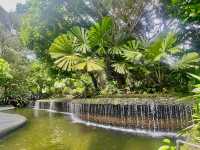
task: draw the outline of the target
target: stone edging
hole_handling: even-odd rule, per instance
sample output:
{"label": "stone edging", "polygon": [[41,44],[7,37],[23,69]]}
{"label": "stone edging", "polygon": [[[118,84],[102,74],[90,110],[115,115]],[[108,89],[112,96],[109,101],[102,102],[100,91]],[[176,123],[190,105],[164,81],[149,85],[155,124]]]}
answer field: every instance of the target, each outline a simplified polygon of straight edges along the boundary
{"label": "stone edging", "polygon": [[0,107],[0,111],[5,111],[15,109],[15,107],[11,106],[3,106],[5,107]]}
{"label": "stone edging", "polygon": [[[0,138],[1,138],[21,127],[26,123],[27,119],[24,117],[20,115],[14,114],[8,114],[6,113],[0,112]],[[2,107],[2,109],[0,108],[1,111],[4,110],[4,111],[6,110],[10,110],[8,109],[3,109]]]}

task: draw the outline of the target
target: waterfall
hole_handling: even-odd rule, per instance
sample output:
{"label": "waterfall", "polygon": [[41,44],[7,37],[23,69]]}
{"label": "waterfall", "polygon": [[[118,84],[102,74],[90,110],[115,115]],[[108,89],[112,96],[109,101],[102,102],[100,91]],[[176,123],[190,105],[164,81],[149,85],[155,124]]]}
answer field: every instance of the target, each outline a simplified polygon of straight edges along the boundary
{"label": "waterfall", "polygon": [[[57,112],[55,105],[55,101],[51,100],[50,103],[48,111],[51,112]],[[50,113],[50,115],[51,115],[51,114]]]}
{"label": "waterfall", "polygon": [[38,101],[36,101],[34,107],[34,109],[38,109],[36,110],[40,109],[40,102]]}
{"label": "waterfall", "polygon": [[71,117],[74,123],[79,123],[84,124],[88,126],[92,126],[105,129],[110,130],[119,131],[123,132],[130,133],[137,135],[143,135],[153,137],[176,137],[176,133],[170,132],[160,132],[162,131],[154,132],[150,131],[152,130],[140,129],[130,129],[122,127],[118,127],[109,125],[100,124],[88,121],[85,121],[81,119],[74,114],[72,112]]}
{"label": "waterfall", "polygon": [[40,102],[39,101],[35,101],[34,108],[33,107],[34,111],[34,116],[37,117],[39,116],[39,111],[38,111],[40,108]]}
{"label": "waterfall", "polygon": [[47,110],[51,112],[55,112],[67,114],[70,114],[75,122],[83,123],[89,125],[111,129],[128,132],[142,133],[146,132],[151,134],[153,133],[157,134],[161,132],[169,133],[173,133],[180,129],[182,129],[190,125],[192,120],[192,105],[177,103],[173,103],[169,104],[165,103],[150,102],[142,103],[144,102],[139,102],[120,104],[107,104],[103,103],[97,104],[89,104],[75,101],[57,101],[36,101],[35,104],[34,109],[43,109]]}

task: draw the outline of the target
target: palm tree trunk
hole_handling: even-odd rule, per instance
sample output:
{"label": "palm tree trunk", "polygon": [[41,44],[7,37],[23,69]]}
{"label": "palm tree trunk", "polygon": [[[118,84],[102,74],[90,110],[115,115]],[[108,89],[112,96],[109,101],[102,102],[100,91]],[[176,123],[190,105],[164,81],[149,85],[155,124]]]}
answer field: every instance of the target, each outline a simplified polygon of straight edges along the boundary
{"label": "palm tree trunk", "polygon": [[4,91],[4,97],[7,97],[8,95],[8,88],[5,84]]}
{"label": "palm tree trunk", "polygon": [[113,80],[112,71],[111,60],[109,55],[107,54],[105,58],[106,68],[106,74],[107,78],[109,81]]}
{"label": "palm tree trunk", "polygon": [[97,93],[100,91],[99,86],[98,88],[98,83],[96,77],[95,78],[94,73],[89,73],[89,75],[90,75],[94,86]]}

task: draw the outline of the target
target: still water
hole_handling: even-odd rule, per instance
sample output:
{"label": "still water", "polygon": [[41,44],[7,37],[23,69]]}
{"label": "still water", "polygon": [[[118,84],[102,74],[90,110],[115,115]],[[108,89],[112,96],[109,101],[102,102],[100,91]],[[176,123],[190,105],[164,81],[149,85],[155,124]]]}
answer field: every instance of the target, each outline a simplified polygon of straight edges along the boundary
{"label": "still water", "polygon": [[0,140],[0,150],[157,150],[161,144],[162,139],[156,139],[149,137],[141,137],[130,134],[97,128],[81,124],[73,123],[69,115],[58,114],[39,110],[21,109],[14,112],[27,117],[28,121],[26,125],[22,128],[11,134],[5,138]]}

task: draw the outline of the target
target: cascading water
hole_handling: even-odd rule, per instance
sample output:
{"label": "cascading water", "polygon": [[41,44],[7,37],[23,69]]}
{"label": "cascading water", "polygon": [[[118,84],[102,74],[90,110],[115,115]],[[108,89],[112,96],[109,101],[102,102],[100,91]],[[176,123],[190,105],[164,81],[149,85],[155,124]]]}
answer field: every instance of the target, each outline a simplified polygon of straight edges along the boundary
{"label": "cascading water", "polygon": [[151,102],[147,103],[143,103],[137,102],[126,104],[89,104],[73,101],[64,101],[60,102],[56,101],[51,101],[43,103],[43,105],[41,101],[35,103],[35,109],[47,109],[52,112],[66,112],[71,113],[72,119],[76,122],[83,123],[89,125],[100,127],[127,132],[131,132],[135,133],[146,134],[153,136],[173,135],[176,131],[191,125],[192,121],[192,104],[172,104]]}
{"label": "cascading water", "polygon": [[104,104],[105,105],[81,104],[74,104],[74,113],[76,116],[81,118],[81,119],[86,121],[99,123],[105,125],[110,125],[131,129],[146,129],[153,132],[163,131],[170,132],[174,132],[178,130],[186,127],[190,125],[190,121],[192,120],[191,114],[192,108],[192,106],[180,105],[163,105],[155,104],[137,105],[133,104],[129,105],[120,105],[116,106],[114,105],[112,106]]}
{"label": "cascading water", "polygon": [[38,101],[36,101],[34,105],[34,111],[35,109],[34,114],[34,116],[37,117],[39,116],[39,112],[38,111],[40,108],[40,102]]}
{"label": "cascading water", "polygon": [[49,112],[50,111],[55,111],[55,103],[52,99],[50,102]]}
{"label": "cascading water", "polygon": [[34,107],[34,109],[40,109],[40,102],[38,101],[36,101]]}

